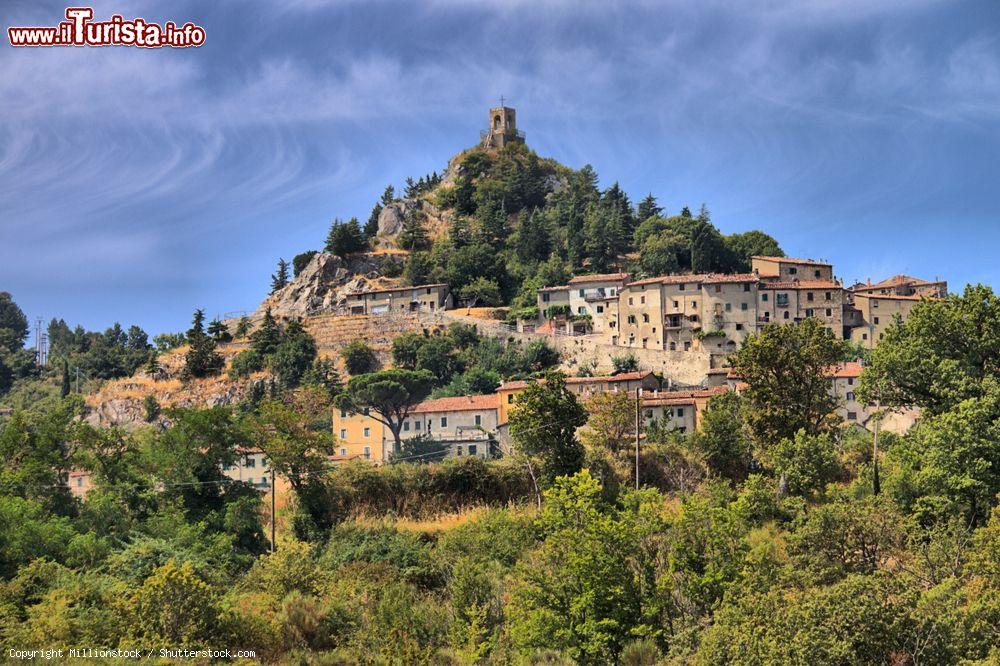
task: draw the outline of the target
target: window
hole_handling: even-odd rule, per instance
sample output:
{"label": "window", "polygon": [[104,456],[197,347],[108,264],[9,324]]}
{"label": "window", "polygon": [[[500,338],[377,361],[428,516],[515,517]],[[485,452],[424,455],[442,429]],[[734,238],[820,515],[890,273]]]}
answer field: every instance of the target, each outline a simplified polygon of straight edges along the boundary
{"label": "window", "polygon": [[681,291],[685,291],[685,284],[681,283],[678,286],[678,290]]}
{"label": "window", "polygon": [[762,293],[761,295],[761,299],[763,302],[767,302],[768,300],[768,294],[766,293]]}
{"label": "window", "polygon": [[818,279],[821,275],[821,271],[818,269],[817,268],[814,272],[814,276]]}
{"label": "window", "polygon": [[751,290],[751,284],[749,283],[744,283],[743,286],[743,291],[746,292],[750,292]]}
{"label": "window", "polygon": [[826,316],[832,316],[832,309],[828,308],[825,311]]}
{"label": "window", "polygon": [[481,426],[481,423],[482,419],[481,415],[477,414],[474,418],[474,422],[476,426]]}
{"label": "window", "polygon": [[788,293],[778,293],[776,296],[776,305],[780,307],[783,306],[787,306],[789,302]]}
{"label": "window", "polygon": [[814,299],[814,293],[812,292],[807,292],[807,301],[812,302]]}
{"label": "window", "polygon": [[864,340],[868,340],[868,335],[867,333],[863,333],[862,335],[862,339]]}
{"label": "window", "polygon": [[674,302],[673,300],[673,306],[676,310],[677,309],[679,308],[679,302],[675,300]]}
{"label": "window", "polygon": [[640,304],[645,304],[645,296],[641,296],[640,299]]}
{"label": "window", "polygon": [[549,293],[545,292],[547,293],[543,293],[541,297],[543,302],[548,302],[550,301],[550,297]]}
{"label": "window", "polygon": [[578,293],[579,297],[584,297],[585,295],[585,290],[583,289],[579,289]]}
{"label": "window", "polygon": [[874,308],[878,308],[879,306],[879,301],[877,300],[873,300],[871,301],[873,309]]}
{"label": "window", "polygon": [[581,306],[578,306],[577,313],[578,314],[582,315],[585,314],[585,307]]}
{"label": "window", "polygon": [[347,414],[345,409],[340,409],[340,418],[346,418]]}
{"label": "window", "polygon": [[414,430],[418,431],[421,430],[422,425],[422,421],[418,419],[414,421]]}
{"label": "window", "polygon": [[643,338],[642,341],[642,347],[646,349],[647,345],[648,338]]}
{"label": "window", "polygon": [[365,427],[363,433],[363,437],[367,438],[371,436],[371,432],[370,427]]}
{"label": "window", "polygon": [[456,456],[462,456],[462,448],[459,444],[457,447],[456,445]]}
{"label": "window", "polygon": [[738,331],[742,331],[743,329],[743,324],[741,323],[737,323],[735,326],[736,330]]}
{"label": "window", "polygon": [[245,459],[245,466],[248,468],[255,468],[256,466],[256,462],[255,458],[247,456]]}
{"label": "window", "polygon": [[514,400],[514,394],[508,394],[507,399],[508,404],[513,404]]}
{"label": "window", "polygon": [[447,427],[448,423],[447,417],[441,417],[440,420],[440,424],[442,428]]}
{"label": "window", "polygon": [[84,477],[80,476],[76,478],[76,483],[77,487],[82,487],[83,483],[83,478]]}
{"label": "window", "polygon": [[788,310],[784,311],[783,316],[784,319],[790,319]]}
{"label": "window", "polygon": [[875,316],[873,319],[874,324],[877,325],[879,324],[879,317]]}
{"label": "window", "polygon": [[693,301],[691,302],[692,308],[696,308],[698,307],[697,302],[698,301]]}
{"label": "window", "polygon": [[365,460],[370,459],[371,450],[369,446],[365,446],[364,449],[364,456]]}
{"label": "window", "polygon": [[715,287],[715,293],[721,293],[722,289],[722,288],[721,284],[716,284]]}
{"label": "window", "polygon": [[676,344],[675,342],[671,342],[670,341],[669,346],[670,351],[676,351]]}
{"label": "window", "polygon": [[649,323],[649,315],[645,313],[642,316],[644,324],[645,323]]}
{"label": "window", "polygon": [[853,386],[854,384],[854,378],[848,378],[848,382],[847,380],[848,385]]}
{"label": "window", "polygon": [[730,312],[732,308],[732,304],[727,302],[725,305],[725,310],[726,312]]}
{"label": "window", "polygon": [[788,271],[790,275],[794,275],[797,274],[797,268],[795,267],[789,267]]}
{"label": "window", "polygon": [[829,301],[830,299],[831,301],[831,292],[827,291],[826,293],[825,291],[825,300]]}
{"label": "window", "polygon": [[741,304],[741,311],[747,311],[748,309],[748,303],[744,302],[742,303]]}
{"label": "window", "polygon": [[683,418],[684,416],[684,408],[677,408],[676,412],[676,416],[679,418]]}
{"label": "window", "polygon": [[340,455],[342,456],[346,456],[347,454],[347,449],[345,448],[341,448],[340,451]]}
{"label": "window", "polygon": [[690,341],[685,341],[684,344],[684,351],[686,351],[690,350],[691,345]]}
{"label": "window", "polygon": [[814,313],[813,309],[806,309],[805,313],[807,317],[813,317],[813,313]]}
{"label": "window", "polygon": [[629,305],[633,305],[633,298],[631,297],[629,297],[628,302]]}
{"label": "window", "polygon": [[596,312],[599,313],[603,313],[604,311],[604,307],[603,305],[600,305],[596,306]]}
{"label": "window", "polygon": [[852,392],[847,392],[845,396],[846,400],[849,401],[854,401],[855,399],[855,394]]}
{"label": "window", "polygon": [[468,454],[473,456],[477,454],[477,445],[469,445],[468,448]]}
{"label": "window", "polygon": [[634,315],[628,315],[627,320],[628,324],[634,324],[636,323],[636,319]]}
{"label": "window", "polygon": [[410,425],[409,421],[403,421],[403,431],[409,431],[410,429]]}
{"label": "window", "polygon": [[848,413],[847,411],[847,420],[849,420],[853,421],[857,419],[857,415],[856,412],[849,411]]}
{"label": "window", "polygon": [[339,435],[340,439],[346,439],[347,435],[347,433],[346,429],[341,429]]}

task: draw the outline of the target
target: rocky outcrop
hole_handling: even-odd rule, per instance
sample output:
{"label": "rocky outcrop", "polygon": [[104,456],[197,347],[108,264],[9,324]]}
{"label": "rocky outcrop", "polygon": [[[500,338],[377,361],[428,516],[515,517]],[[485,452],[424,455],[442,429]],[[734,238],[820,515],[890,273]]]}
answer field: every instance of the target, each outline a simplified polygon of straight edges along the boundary
{"label": "rocky outcrop", "polygon": [[396,264],[397,273],[402,260],[398,255],[368,253],[350,256],[346,259],[328,253],[321,253],[314,256],[308,265],[286,286],[264,300],[252,318],[259,319],[269,307],[274,316],[283,318],[302,317],[335,312],[345,303],[348,294],[384,286],[396,286],[396,281],[382,277],[389,270],[389,264]]}

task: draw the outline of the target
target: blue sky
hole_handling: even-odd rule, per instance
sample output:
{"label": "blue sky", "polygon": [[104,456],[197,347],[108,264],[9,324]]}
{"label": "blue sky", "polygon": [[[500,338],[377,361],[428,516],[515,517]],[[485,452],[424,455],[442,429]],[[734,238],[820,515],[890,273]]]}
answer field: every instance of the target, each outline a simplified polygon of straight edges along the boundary
{"label": "blue sky", "polygon": [[[488,107],[503,93],[515,107],[531,148],[575,168],[591,162],[605,187],[617,179],[635,200],[652,191],[671,212],[706,203],[723,232],[758,228],[776,236],[789,255],[829,259],[845,282],[903,272],[948,279],[954,291],[968,282],[1000,283],[1000,268],[991,258],[1000,236],[1000,3],[933,0],[667,0],[662,2],[293,0],[147,3],[121,0],[93,4],[98,19],[113,13],[204,25],[208,42],[199,49],[72,48],[19,50],[0,45],[0,290],[9,290],[30,316],[58,317],[93,328],[137,322],[152,333],[185,329],[195,306],[214,314],[254,308],[265,294],[277,259],[320,246],[332,217],[366,216],[385,185],[444,168],[447,158],[476,141]],[[2,26],[56,24],[65,3],[0,0]]]}

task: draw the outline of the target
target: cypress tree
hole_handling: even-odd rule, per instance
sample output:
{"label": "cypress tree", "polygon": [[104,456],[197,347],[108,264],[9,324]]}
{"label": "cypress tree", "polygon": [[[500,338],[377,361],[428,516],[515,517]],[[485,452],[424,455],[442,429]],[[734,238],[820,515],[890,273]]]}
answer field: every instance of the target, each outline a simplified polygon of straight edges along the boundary
{"label": "cypress tree", "polygon": [[185,360],[185,374],[191,377],[204,377],[217,373],[225,363],[222,356],[215,351],[215,341],[204,332],[204,311],[199,309],[194,312],[192,326],[187,333],[189,348]]}
{"label": "cypress tree", "polygon": [[263,357],[273,353],[277,348],[281,340],[281,332],[277,322],[271,312],[270,308],[267,308],[260,326],[250,336],[251,345],[254,350]]}
{"label": "cypress tree", "polygon": [[60,389],[60,397],[64,398],[67,397],[70,391],[69,365],[67,360],[63,358],[62,367],[62,379]]}
{"label": "cypress tree", "polygon": [[288,285],[289,279],[289,263],[282,258],[279,259],[277,272],[271,276],[271,294],[272,294]]}

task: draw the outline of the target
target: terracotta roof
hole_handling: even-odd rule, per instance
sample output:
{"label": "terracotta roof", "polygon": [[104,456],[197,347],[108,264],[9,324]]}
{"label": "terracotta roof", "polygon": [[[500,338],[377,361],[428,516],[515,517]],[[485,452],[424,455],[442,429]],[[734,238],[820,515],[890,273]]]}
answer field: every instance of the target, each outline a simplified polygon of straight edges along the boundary
{"label": "terracotta roof", "polygon": [[893,300],[907,300],[918,301],[924,299],[924,298],[931,299],[931,296],[917,294],[909,295],[883,294],[856,293],[854,298],[880,299]]}
{"label": "terracotta roof", "polygon": [[462,411],[478,411],[498,408],[499,402],[499,396],[495,394],[449,397],[423,401],[415,406],[411,413],[447,412]]}
{"label": "terracotta roof", "polygon": [[612,273],[610,274],[601,274],[583,275],[577,276],[569,280],[569,284],[574,284],[596,282],[627,281],[630,276],[628,273]]}
{"label": "terracotta roof", "polygon": [[921,286],[936,284],[940,284],[939,281],[932,282],[919,278],[902,274],[898,274],[871,285],[863,284],[859,288],[866,289],[884,288],[888,287],[904,285]]}
{"label": "terracotta roof", "polygon": [[707,278],[712,277],[710,274],[690,274],[686,275],[669,275],[646,278],[628,283],[627,286],[650,284],[671,284],[692,283],[699,284]]}
{"label": "terracotta roof", "polygon": [[824,280],[805,280],[801,281],[767,282],[761,282],[759,288],[775,290],[778,289],[786,290],[803,289],[842,289],[842,284],[834,281]]}
{"label": "terracotta roof", "polygon": [[720,386],[707,389],[688,390],[680,391],[663,391],[652,395],[648,394],[644,394],[642,401],[642,406],[654,406],[680,404],[693,404],[696,399],[701,399],[710,398],[724,393],[730,390],[725,386]]}
{"label": "terracotta roof", "polygon": [[707,375],[726,375],[730,374],[732,368],[726,367],[722,368],[717,368],[709,369]]}
{"label": "terracotta roof", "polygon": [[352,293],[348,295],[359,295],[383,293],[394,292],[399,292],[431,288],[448,287],[448,284],[444,283],[436,283],[432,284],[426,284],[411,286],[400,287],[382,288],[365,290]]}
{"label": "terracotta roof", "polygon": [[757,274],[749,273],[744,273],[740,274],[714,274],[705,276],[702,283],[731,283],[758,282],[760,278]]}
{"label": "terracotta roof", "polygon": [[563,291],[569,289],[569,285],[561,285],[563,286],[545,287],[541,288],[537,291],[547,291],[545,292],[554,291]]}
{"label": "terracotta roof", "polygon": [[831,267],[832,264],[811,259],[803,259],[787,257],[783,257],[759,255],[751,256],[751,259],[758,259],[768,261],[799,264],[823,266]]}
{"label": "terracotta roof", "polygon": [[862,364],[858,361],[852,361],[843,363],[831,369],[828,375],[834,378],[855,378],[859,377],[863,369]]}
{"label": "terracotta roof", "polygon": [[[636,372],[624,373],[608,376],[582,377],[566,377],[565,382],[569,385],[587,384],[608,383],[614,383],[641,380],[653,374],[652,371],[638,371]],[[544,379],[536,380],[517,380],[503,383],[498,390],[516,390],[525,388],[531,383],[544,383]]]}

